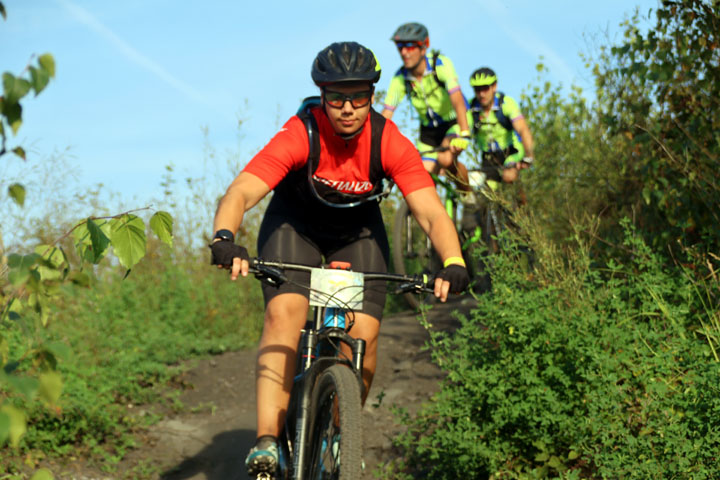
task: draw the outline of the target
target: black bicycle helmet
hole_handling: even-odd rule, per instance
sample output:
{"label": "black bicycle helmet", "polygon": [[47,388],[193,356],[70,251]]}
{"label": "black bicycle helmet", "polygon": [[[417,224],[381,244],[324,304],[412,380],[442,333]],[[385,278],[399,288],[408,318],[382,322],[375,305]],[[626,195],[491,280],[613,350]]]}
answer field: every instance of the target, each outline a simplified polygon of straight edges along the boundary
{"label": "black bicycle helmet", "polygon": [[381,73],[381,68],[373,52],[365,47],[355,42],[335,42],[319,52],[313,63],[311,74],[313,80],[316,85],[321,86],[341,82],[365,81],[375,83],[379,80]]}
{"label": "black bicycle helmet", "polygon": [[392,41],[397,42],[417,42],[424,43],[427,48],[429,45],[429,34],[427,28],[419,23],[412,22],[401,25],[397,29],[391,38]]}
{"label": "black bicycle helmet", "polygon": [[487,67],[482,67],[477,70],[471,75],[470,79],[470,83],[472,87],[488,86],[493,84],[497,82],[497,77],[494,71]]}

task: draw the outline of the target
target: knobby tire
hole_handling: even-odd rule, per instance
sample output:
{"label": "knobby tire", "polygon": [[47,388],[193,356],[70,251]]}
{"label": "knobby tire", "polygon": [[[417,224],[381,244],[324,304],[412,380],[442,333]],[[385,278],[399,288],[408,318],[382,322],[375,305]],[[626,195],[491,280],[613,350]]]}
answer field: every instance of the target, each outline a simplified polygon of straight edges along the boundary
{"label": "knobby tire", "polygon": [[[357,378],[351,369],[344,365],[333,365],[321,374],[313,391],[312,402],[313,421],[311,430],[310,465],[309,479],[314,480],[320,479],[361,480],[362,444],[361,394]],[[336,435],[339,435],[339,448],[336,453],[332,445]]]}

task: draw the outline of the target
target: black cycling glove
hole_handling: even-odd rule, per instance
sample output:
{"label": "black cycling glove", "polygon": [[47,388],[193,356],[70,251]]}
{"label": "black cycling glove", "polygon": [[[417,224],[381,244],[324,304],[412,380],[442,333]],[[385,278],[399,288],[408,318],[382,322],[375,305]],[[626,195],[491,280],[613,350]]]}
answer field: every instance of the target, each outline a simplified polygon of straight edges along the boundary
{"label": "black cycling glove", "polygon": [[436,277],[447,281],[450,283],[450,292],[456,294],[461,293],[468,287],[470,280],[466,267],[458,264],[451,264],[438,272]]}
{"label": "black cycling glove", "polygon": [[234,257],[249,261],[249,255],[247,249],[228,240],[220,240],[209,245],[212,255],[211,264],[213,265],[232,266]]}

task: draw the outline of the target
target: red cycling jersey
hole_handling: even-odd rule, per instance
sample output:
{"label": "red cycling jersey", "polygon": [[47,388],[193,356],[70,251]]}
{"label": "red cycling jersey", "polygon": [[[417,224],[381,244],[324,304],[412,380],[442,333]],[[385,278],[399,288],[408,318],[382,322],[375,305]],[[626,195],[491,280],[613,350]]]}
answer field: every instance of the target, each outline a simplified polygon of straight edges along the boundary
{"label": "red cycling jersey", "polygon": [[[315,179],[343,193],[361,194],[372,190],[373,186],[369,180],[371,141],[370,114],[365,123],[361,133],[346,141],[336,133],[320,106],[311,110],[318,124],[320,143],[320,155],[318,165],[314,175]],[[301,169],[307,165],[309,150],[308,136],[303,123],[297,116],[293,116],[258,154],[257,153],[243,170],[260,178],[272,191],[290,171]],[[423,167],[419,154],[411,142],[403,135],[392,121],[386,121],[381,144],[381,156],[383,169],[387,176],[395,182],[405,196],[421,188],[434,186],[432,179]]]}

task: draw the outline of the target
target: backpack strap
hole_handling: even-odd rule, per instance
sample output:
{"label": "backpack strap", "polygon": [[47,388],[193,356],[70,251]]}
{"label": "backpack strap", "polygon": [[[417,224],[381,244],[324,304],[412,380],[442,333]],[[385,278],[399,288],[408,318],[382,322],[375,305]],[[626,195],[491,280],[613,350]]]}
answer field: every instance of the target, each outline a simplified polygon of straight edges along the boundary
{"label": "backpack strap", "polygon": [[321,105],[321,96],[311,96],[304,99],[296,115],[302,120],[308,135],[309,147],[308,163],[312,173],[314,173],[318,166],[320,153],[320,143],[317,123],[314,117],[310,112],[311,108]]}
{"label": "backpack strap", "polygon": [[[439,50],[431,50],[431,67],[433,71],[433,76],[438,86],[444,90],[446,90],[446,83],[439,79],[437,72],[437,64],[438,58],[440,54]],[[412,84],[408,76],[408,70],[403,67],[402,70],[405,82],[405,87],[407,96],[410,101],[413,95],[416,95],[412,88]]]}
{"label": "backpack strap", "polygon": [[377,188],[382,186],[382,180],[387,177],[382,164],[382,140],[386,119],[385,117],[371,108],[370,110],[371,132],[371,149],[370,156],[369,179]]}
{"label": "backpack strap", "polygon": [[433,75],[435,80],[440,87],[444,90],[446,90],[446,84],[445,82],[440,80],[437,73],[437,61],[440,54],[439,50],[433,50],[432,53],[432,63]]}
{"label": "backpack strap", "polygon": [[473,134],[477,133],[480,129],[480,116],[481,108],[478,99],[474,96],[470,104],[470,108],[473,122],[471,126]]}
{"label": "backpack strap", "polygon": [[[514,128],[510,119],[504,114],[503,109],[504,93],[498,92],[495,98],[495,105],[498,107],[494,111],[499,124],[505,129],[509,131],[514,131]],[[476,97],[471,101],[470,106],[473,122],[472,128],[474,133],[480,129],[480,115],[482,109]]]}
{"label": "backpack strap", "polygon": [[507,130],[510,131],[514,130],[511,120],[504,114],[503,109],[503,104],[505,96],[503,92],[498,92],[496,95],[496,103],[498,108],[495,112],[496,117],[501,126]]}

